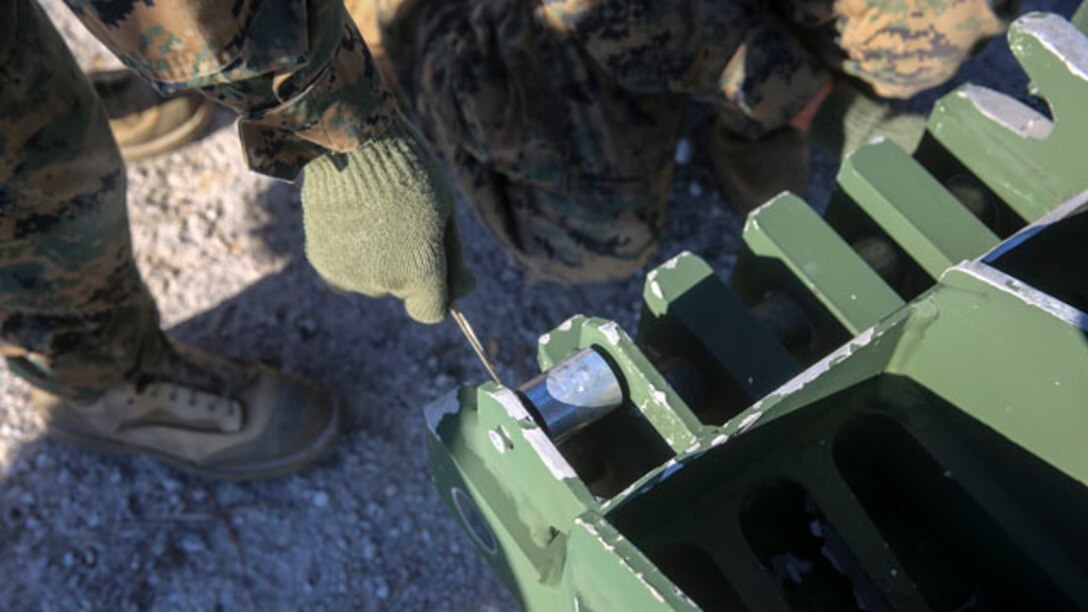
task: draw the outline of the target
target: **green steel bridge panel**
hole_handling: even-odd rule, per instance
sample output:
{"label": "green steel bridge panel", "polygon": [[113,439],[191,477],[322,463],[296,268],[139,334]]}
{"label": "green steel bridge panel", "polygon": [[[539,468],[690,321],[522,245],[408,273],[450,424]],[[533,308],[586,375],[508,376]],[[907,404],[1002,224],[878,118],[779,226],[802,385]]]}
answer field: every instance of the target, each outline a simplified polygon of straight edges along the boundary
{"label": "green steel bridge panel", "polygon": [[1070,20],[1071,24],[1084,34],[1088,34],[1088,2],[1084,2],[1073,15]]}
{"label": "green steel bridge panel", "polygon": [[463,386],[426,408],[430,469],[441,499],[452,509],[476,545],[501,578],[523,602],[556,601],[555,584],[561,573],[566,552],[561,530],[567,530],[575,518],[599,504],[511,389],[488,383],[476,388]]}
{"label": "green steel bridge panel", "polygon": [[1088,139],[1088,122],[1083,120],[1088,104],[1088,40],[1072,25],[1057,15],[1034,13],[1020,18],[1009,27],[1008,38],[1011,49],[1030,78],[1050,105],[1053,121],[1008,96],[979,86],[965,85],[939,100],[928,120],[928,131],[1027,222],[1035,221],[1058,205],[1088,188],[1088,174],[1082,150]]}
{"label": "green steel bridge panel", "polygon": [[903,301],[812,208],[794,194],[782,194],[751,213],[744,228],[743,240],[755,255],[780,261],[820,302],[851,335],[857,334],[904,305]]}
{"label": "green steel bridge panel", "polygon": [[689,252],[684,252],[648,273],[643,293],[645,309],[639,332],[639,341],[656,342],[663,335],[675,340],[679,336],[697,345],[699,352],[709,356],[719,371],[739,386],[750,399],[754,401],[800,370],[799,365],[764,327],[758,322],[704,260]]}
{"label": "green steel bridge panel", "polygon": [[[971,603],[1029,609],[1088,608],[1088,528],[1088,461],[1083,442],[1088,436],[1088,290],[1079,264],[1088,256],[1082,234],[1088,223],[1088,178],[1070,172],[1084,141],[1066,87],[1086,72],[1088,43],[1060,18],[1035,15],[1020,19],[1009,34],[1015,51],[1055,107],[1056,122],[1044,126],[1047,138],[1026,138],[1043,124],[1011,130],[1009,106],[957,105],[964,90],[945,99],[975,147],[955,150],[953,137],[940,140],[1033,224],[985,254],[997,239],[912,160],[887,143],[864,147],[838,177],[846,194],[938,282],[906,306],[805,204],[785,195],[752,214],[744,240],[755,255],[781,262],[856,337],[802,370],[702,260],[686,252],[649,273],[637,345],[613,322],[576,316],[540,338],[538,360],[545,371],[588,346],[605,357],[624,388],[624,414],[633,414],[640,428],[615,429],[607,417],[554,445],[523,394],[492,383],[459,389],[427,408],[428,444],[436,487],[476,544],[524,607],[532,609],[752,609],[954,609]],[[705,377],[741,382],[749,401],[717,425],[704,423],[668,381],[666,361],[691,357]],[[636,470],[606,493],[577,456],[578,445],[611,444],[610,437],[626,441],[607,461],[631,461]],[[1061,156],[1067,159],[1033,184],[1028,179]],[[842,280],[824,276],[821,266],[833,266]]]}
{"label": "green steel bridge panel", "polygon": [[596,347],[609,355],[627,382],[626,401],[635,406],[671,449],[678,452],[689,447],[703,428],[697,417],[651,363],[625,331],[614,322],[580,315],[570,319],[540,338],[538,345],[538,362],[543,372],[583,348]]}
{"label": "green steel bridge panel", "polygon": [[895,144],[887,140],[863,146],[844,162],[838,176],[839,187],[934,279],[952,265],[979,256],[998,243],[998,238],[943,187],[917,162]]}

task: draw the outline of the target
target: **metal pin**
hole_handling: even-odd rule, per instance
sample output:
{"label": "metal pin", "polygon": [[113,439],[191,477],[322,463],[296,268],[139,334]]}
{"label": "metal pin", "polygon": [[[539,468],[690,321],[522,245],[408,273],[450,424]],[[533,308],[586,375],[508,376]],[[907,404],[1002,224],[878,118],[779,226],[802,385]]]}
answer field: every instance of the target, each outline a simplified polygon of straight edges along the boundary
{"label": "metal pin", "polygon": [[455,303],[451,303],[449,309],[449,313],[464,335],[475,353],[494,382],[499,385],[503,385],[497,373],[493,362],[486,352],[475,333],[472,327]]}

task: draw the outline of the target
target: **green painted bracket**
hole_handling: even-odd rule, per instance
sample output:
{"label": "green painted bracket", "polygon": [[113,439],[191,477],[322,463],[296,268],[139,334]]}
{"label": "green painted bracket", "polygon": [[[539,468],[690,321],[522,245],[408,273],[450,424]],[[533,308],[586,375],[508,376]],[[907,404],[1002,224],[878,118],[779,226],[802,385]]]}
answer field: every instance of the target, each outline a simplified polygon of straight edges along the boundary
{"label": "green painted bracket", "polygon": [[626,384],[626,397],[641,413],[675,453],[692,446],[703,427],[693,412],[636,345],[623,329],[613,322],[579,315],[572,318],[541,337],[538,343],[538,362],[542,371],[546,371],[583,348],[594,347],[608,355],[619,369]]}
{"label": "green painted bracket", "polygon": [[588,513],[576,519],[569,541],[571,563],[567,565],[565,576],[574,610],[694,610],[699,609],[686,595],[666,578],[642,552],[599,515]]}
{"label": "green painted bracket", "polygon": [[744,228],[743,240],[755,256],[780,261],[792,274],[833,316],[851,335],[855,335],[904,305],[903,301],[812,208],[794,194],[782,194],[751,213]]}
{"label": "green painted bracket", "polygon": [[963,206],[918,163],[894,143],[883,141],[864,146],[844,161],[837,178],[840,188],[934,279],[951,266],[984,253],[998,243],[998,238]]}
{"label": "green painted bracket", "polygon": [[1058,205],[1088,188],[1088,175],[1082,150],[1088,139],[1088,123],[1083,120],[1088,104],[1088,40],[1073,25],[1057,15],[1034,13],[1020,18],[1009,27],[1008,39],[1013,53],[1051,106],[1054,121],[1049,119],[1006,95],[978,86],[966,85],[939,100],[928,120],[929,132],[1028,223],[1038,219]]}
{"label": "green painted bracket", "polygon": [[597,506],[597,502],[544,432],[527,412],[515,392],[488,382],[479,388],[461,387],[426,408],[431,472],[442,500],[447,504],[496,571],[523,601],[553,598],[565,558],[564,532],[576,517]]}
{"label": "green painted bracket", "polygon": [[717,370],[740,387],[750,400],[754,401],[786,380],[800,369],[798,364],[748,311],[744,305],[715,274],[705,261],[689,252],[684,252],[647,274],[643,295],[645,310],[640,326],[639,341],[657,345],[666,341],[666,335],[675,340],[682,336],[695,360],[706,355]]}
{"label": "green painted bracket", "polygon": [[[916,304],[912,332],[931,340],[914,350],[901,352],[890,365],[888,370],[914,377],[1020,447],[1032,449],[1040,458],[1088,486],[1088,457],[1084,444],[1088,431],[1085,415],[1088,404],[1088,316],[983,263],[970,262],[948,271],[940,281],[948,290],[930,295]],[[988,334],[979,330],[999,330]],[[1015,332],[1030,328],[1030,333]]]}

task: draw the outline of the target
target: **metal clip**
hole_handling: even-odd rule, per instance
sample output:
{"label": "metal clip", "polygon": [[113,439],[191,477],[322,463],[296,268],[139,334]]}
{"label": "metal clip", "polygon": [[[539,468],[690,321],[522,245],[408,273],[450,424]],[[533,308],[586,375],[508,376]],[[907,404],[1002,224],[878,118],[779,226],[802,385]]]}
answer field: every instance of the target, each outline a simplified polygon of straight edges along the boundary
{"label": "metal clip", "polygon": [[476,335],[471,325],[460,310],[455,303],[451,303],[449,309],[449,313],[460,329],[468,341],[473,350],[494,382],[499,385],[503,385],[494,366],[494,364]]}

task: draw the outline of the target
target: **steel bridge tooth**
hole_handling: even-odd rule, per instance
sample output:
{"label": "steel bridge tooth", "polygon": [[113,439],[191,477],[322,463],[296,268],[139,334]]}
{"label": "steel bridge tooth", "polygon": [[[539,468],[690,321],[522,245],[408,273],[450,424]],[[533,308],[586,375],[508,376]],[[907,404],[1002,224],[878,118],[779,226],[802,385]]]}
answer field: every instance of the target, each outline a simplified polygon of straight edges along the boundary
{"label": "steel bridge tooth", "polygon": [[938,101],[928,121],[928,129],[931,135],[1027,222],[1036,221],[1056,206],[1088,188],[1088,174],[1084,170],[1083,159],[1067,152],[1079,149],[1088,137],[1088,124],[1082,120],[1083,110],[1088,107],[1088,39],[1069,22],[1056,15],[1032,14],[1018,19],[1010,28],[1008,36],[1011,47],[1019,62],[1053,110],[1053,121],[1009,96],[979,86],[965,85]]}
{"label": "steel bridge tooth", "polygon": [[867,328],[902,306],[904,302],[863,257],[845,241],[803,200],[786,192],[750,213],[742,234],[744,245],[732,278],[733,289],[751,306],[773,291],[784,292],[801,305],[811,318],[817,336],[816,351],[820,355]]}

